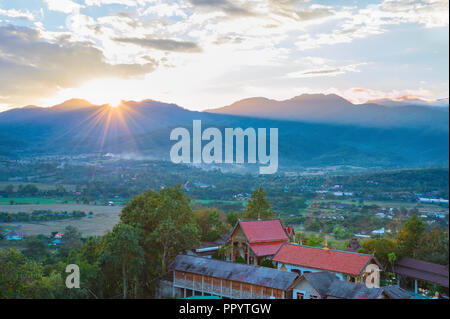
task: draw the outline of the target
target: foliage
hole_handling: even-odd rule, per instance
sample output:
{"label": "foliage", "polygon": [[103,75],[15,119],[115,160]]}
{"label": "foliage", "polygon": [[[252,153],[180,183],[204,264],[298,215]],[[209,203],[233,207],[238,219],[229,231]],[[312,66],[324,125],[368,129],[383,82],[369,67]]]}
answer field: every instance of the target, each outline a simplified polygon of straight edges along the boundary
{"label": "foliage", "polygon": [[271,260],[269,259],[264,259],[260,262],[260,266],[266,267],[269,268],[275,268],[275,267]]}
{"label": "foliage", "polygon": [[241,256],[238,256],[235,260],[234,262],[236,263],[247,264],[246,260]]}
{"label": "foliage", "polygon": [[210,209],[201,209],[194,211],[194,218],[198,226],[200,234],[200,241],[211,241],[215,239],[220,235],[229,231],[231,227],[226,223],[226,219],[224,211],[218,211],[215,209]]}
{"label": "foliage", "polygon": [[396,250],[396,255],[400,257],[415,257],[417,250],[419,247],[419,242],[422,238],[425,232],[426,226],[423,221],[420,220],[418,216],[415,213],[410,219],[406,221],[403,228],[401,229],[396,238],[397,249]]}
{"label": "foliage", "polygon": [[133,198],[123,209],[121,215],[121,223],[129,225],[141,231],[142,232],[140,243],[144,253],[144,264],[142,274],[139,279],[141,282],[145,283],[144,293],[153,294],[158,278],[166,273],[168,264],[179,254],[199,244],[199,231],[194,219],[190,204],[190,199],[184,193],[179,184],[173,188],[166,188],[157,192],[149,190]]}
{"label": "foliage", "polygon": [[395,242],[392,240],[384,238],[379,239],[373,239],[363,242],[361,248],[358,252],[369,254],[374,254],[377,259],[382,265],[385,269],[391,265],[390,258],[389,256],[393,257],[391,254],[393,253],[396,247]]}
{"label": "foliage", "polygon": [[266,193],[261,186],[253,191],[251,197],[247,203],[246,212],[244,217],[248,219],[255,219],[259,218],[264,219],[273,218],[274,216],[270,203],[266,200]]}

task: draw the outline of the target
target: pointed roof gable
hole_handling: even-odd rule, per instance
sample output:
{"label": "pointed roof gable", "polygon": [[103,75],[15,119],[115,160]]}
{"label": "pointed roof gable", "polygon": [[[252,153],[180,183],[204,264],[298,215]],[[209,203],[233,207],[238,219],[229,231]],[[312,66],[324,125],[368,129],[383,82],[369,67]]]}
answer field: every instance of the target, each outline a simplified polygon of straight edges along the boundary
{"label": "pointed roof gable", "polygon": [[239,221],[237,226],[239,225],[244,233],[249,243],[276,242],[277,241],[288,242],[289,238],[286,232],[279,219],[273,219],[269,220],[259,220],[243,221]]}

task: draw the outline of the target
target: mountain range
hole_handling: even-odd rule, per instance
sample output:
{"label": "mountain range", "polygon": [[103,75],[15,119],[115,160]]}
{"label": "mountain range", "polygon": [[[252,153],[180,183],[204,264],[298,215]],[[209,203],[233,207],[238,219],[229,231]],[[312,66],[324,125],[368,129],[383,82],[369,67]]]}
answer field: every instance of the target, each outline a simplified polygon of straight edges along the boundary
{"label": "mountain range", "polygon": [[275,127],[279,128],[279,148],[280,168],[343,165],[370,167],[416,167],[448,165],[449,151],[448,118],[448,106],[412,105],[384,105],[373,103],[355,105],[336,95],[309,94],[284,101],[278,101],[262,98],[254,98],[243,100],[222,108],[201,112],[191,111],[177,105],[150,100],[140,101],[123,101],[121,106],[114,108],[107,105],[94,105],[84,100],[74,99],[55,106],[46,108],[34,106],[14,109],[0,113],[0,156],[11,158],[50,155],[74,155],[90,153],[138,154],[165,160],[169,159],[169,151],[174,142],[169,140],[171,129],[182,126],[190,129],[193,120],[201,120],[203,128],[213,126],[223,130],[227,127],[243,127],[266,128]]}
{"label": "mountain range", "polygon": [[386,99],[374,101],[368,103],[356,105],[337,95],[333,94],[326,95],[322,94],[304,94],[287,100],[279,101],[263,98],[251,98],[239,101],[231,105],[211,110],[214,113],[257,117],[262,118],[304,121],[322,123],[347,124],[358,125],[369,127],[433,127],[444,130],[448,128],[448,99],[443,99],[433,103],[417,99],[411,99],[392,100]]}

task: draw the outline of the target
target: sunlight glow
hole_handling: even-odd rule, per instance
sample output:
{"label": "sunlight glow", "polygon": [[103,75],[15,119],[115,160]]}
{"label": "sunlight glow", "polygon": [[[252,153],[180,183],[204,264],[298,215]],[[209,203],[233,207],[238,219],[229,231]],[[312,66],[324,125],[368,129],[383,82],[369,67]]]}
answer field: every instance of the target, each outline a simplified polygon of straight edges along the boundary
{"label": "sunlight glow", "polygon": [[118,99],[113,99],[108,102],[110,103],[106,103],[111,107],[116,108],[120,106],[122,104],[122,100],[121,99],[117,100]]}

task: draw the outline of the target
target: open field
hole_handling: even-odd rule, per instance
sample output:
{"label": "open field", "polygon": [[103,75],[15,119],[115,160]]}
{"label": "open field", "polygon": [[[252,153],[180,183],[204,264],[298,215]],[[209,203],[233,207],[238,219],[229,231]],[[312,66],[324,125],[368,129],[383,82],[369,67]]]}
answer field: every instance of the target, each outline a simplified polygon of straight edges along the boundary
{"label": "open field", "polygon": [[15,229],[27,235],[49,234],[54,231],[62,231],[66,226],[71,225],[76,227],[82,232],[83,236],[96,236],[103,235],[115,225],[119,220],[119,216],[122,206],[100,206],[92,205],[70,204],[45,204],[41,205],[9,205],[1,206],[0,210],[11,213],[24,212],[30,212],[34,210],[71,211],[77,210],[87,212],[85,213],[93,212],[92,218],[85,217],[80,219],[69,219],[57,221],[53,221],[26,223],[16,223],[0,224],[1,228]]}
{"label": "open field", "polygon": [[[38,205],[47,204],[77,204],[77,201],[70,197],[57,198],[37,197],[0,197],[0,210],[2,210],[4,205],[11,205],[11,200],[14,205],[34,204]],[[118,205],[123,205],[129,200],[125,198],[111,198],[106,201],[111,201]]]}
{"label": "open field", "polygon": [[209,205],[216,202],[218,203],[229,204],[240,204],[245,205],[246,203],[246,202],[234,200],[207,200],[197,199],[192,201],[196,204]]}
{"label": "open field", "polygon": [[3,210],[3,206],[7,205],[11,206],[11,200],[15,205],[30,204],[38,204],[36,205],[45,204],[59,204],[63,203],[72,204],[76,204],[76,201],[75,201],[71,199],[55,199],[39,197],[13,197],[9,198],[0,198],[0,210]]}
{"label": "open field", "polygon": [[[416,208],[420,210],[420,211],[424,210],[433,211],[447,211],[450,209],[443,207],[439,206],[435,204],[431,204],[411,202],[391,201],[378,201],[364,200],[364,205],[377,205],[381,207],[390,208],[399,208],[403,207],[407,209],[411,209]],[[311,201],[311,204],[318,203],[325,203],[329,202],[340,203],[345,203],[351,205],[359,205],[358,201],[346,200],[332,199],[334,200],[317,200]]]}
{"label": "open field", "polygon": [[57,186],[63,186],[66,190],[73,191],[76,189],[76,185],[64,184],[58,184],[40,183],[21,181],[20,182],[14,181],[0,181],[0,188],[3,188],[8,185],[13,185],[16,189],[21,185],[33,184],[42,190],[52,190],[57,188]]}

